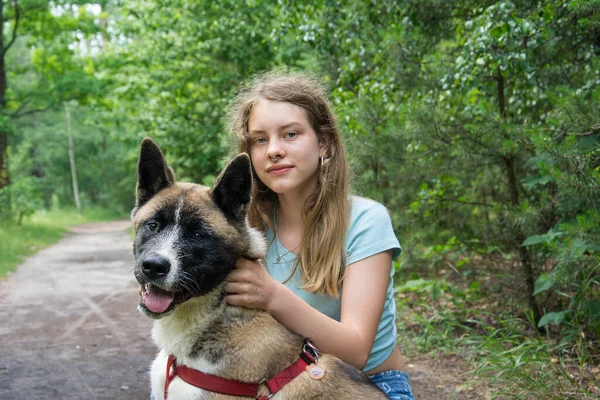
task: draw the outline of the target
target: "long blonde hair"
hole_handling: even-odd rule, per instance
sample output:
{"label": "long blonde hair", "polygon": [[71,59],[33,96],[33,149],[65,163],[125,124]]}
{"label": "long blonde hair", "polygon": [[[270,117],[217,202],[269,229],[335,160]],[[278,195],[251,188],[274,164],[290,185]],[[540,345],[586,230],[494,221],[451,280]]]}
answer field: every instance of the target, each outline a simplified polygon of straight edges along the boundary
{"label": "long blonde hair", "polygon": [[[306,200],[303,211],[304,228],[301,236],[300,249],[292,276],[298,267],[302,270],[303,290],[338,297],[341,282],[347,257],[345,243],[349,222],[350,205],[349,200],[349,168],[338,127],[324,88],[318,80],[305,74],[273,71],[258,76],[243,86],[231,106],[229,112],[229,132],[237,146],[233,151],[250,153],[250,141],[248,137],[248,122],[254,105],[261,99],[270,101],[290,103],[301,108],[320,142],[327,147],[326,162],[320,164],[318,172],[318,186],[314,193]],[[253,170],[255,182],[249,214],[249,220],[251,225],[264,231],[267,226],[274,232],[273,211],[278,205],[277,195],[261,182]]]}

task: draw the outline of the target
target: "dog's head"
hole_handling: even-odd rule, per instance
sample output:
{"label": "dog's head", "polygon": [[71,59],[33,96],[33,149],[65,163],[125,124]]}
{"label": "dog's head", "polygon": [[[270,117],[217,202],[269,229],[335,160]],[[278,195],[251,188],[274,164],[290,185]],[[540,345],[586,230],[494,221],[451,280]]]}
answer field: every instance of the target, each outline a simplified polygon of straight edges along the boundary
{"label": "dog's head", "polygon": [[160,318],[170,313],[180,304],[194,297],[202,296],[211,292],[223,282],[239,257],[263,258],[265,249],[264,240],[258,232],[248,226],[246,215],[251,196],[252,178],[248,154],[242,154],[233,159],[224,169],[212,188],[196,184],[176,182],[172,170],[168,166],[160,149],[154,141],[146,137],[142,143],[139,161],[136,205],[132,212],[132,219],[135,232],[134,250],[135,260],[135,277],[142,287],[142,296],[139,309],[150,317]]}

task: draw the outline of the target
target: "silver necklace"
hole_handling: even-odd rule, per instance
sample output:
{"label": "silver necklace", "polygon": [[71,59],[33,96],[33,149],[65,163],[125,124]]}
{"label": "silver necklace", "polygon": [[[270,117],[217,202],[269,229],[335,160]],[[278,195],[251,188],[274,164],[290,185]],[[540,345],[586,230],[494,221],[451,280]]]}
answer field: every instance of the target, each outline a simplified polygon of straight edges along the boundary
{"label": "silver necklace", "polygon": [[278,231],[277,226],[279,221],[278,214],[278,209],[277,212],[277,223],[275,227],[275,245],[276,259],[276,263],[280,263],[281,259],[285,256],[291,253],[292,253],[299,247],[300,243],[297,244],[293,249],[289,250],[288,251],[286,247],[286,252],[282,254],[279,254],[277,242],[279,241]]}
{"label": "silver necklace", "polygon": [[[276,261],[276,263],[280,263],[281,259],[285,256],[293,252],[298,248],[300,244],[296,245],[293,249],[289,250],[282,254],[279,254],[277,242],[279,240],[276,240],[275,243]],[[277,234],[276,232],[276,236],[277,238]]]}

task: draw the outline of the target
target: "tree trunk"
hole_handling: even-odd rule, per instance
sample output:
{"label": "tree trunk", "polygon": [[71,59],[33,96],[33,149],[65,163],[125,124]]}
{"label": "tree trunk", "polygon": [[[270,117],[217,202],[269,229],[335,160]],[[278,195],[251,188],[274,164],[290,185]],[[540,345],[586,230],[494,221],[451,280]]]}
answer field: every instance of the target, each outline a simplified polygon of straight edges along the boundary
{"label": "tree trunk", "polygon": [[69,106],[65,104],[65,110],[67,126],[68,145],[68,149],[70,164],[72,179],[72,185],[75,203],[78,212],[81,213],[81,207],[79,195],[77,177],[75,161],[74,153],[74,149],[71,128],[71,118]]}
{"label": "tree trunk", "polygon": [[[520,263],[524,272],[527,291],[527,301],[533,313],[534,322],[537,327],[541,317],[539,307],[536,299],[534,295],[535,287],[535,275],[530,254],[527,248],[521,245],[525,239],[525,235],[520,227],[516,227],[513,236],[516,248],[519,254]],[[516,171],[515,160],[514,156],[507,156],[503,158],[510,198],[510,203],[515,210],[518,207],[519,201],[518,180]],[[505,81],[499,66],[496,75],[497,84],[499,109],[502,119],[506,119],[507,115],[505,99]]]}
{"label": "tree trunk", "polygon": [[[9,177],[7,156],[8,138],[8,133],[5,126],[0,126],[0,189],[8,185],[10,181]],[[4,54],[5,50],[4,38],[0,31],[0,114],[4,115],[6,112],[7,103],[6,99],[7,83],[6,67]],[[0,1],[0,26],[4,27],[4,16],[3,12],[4,5],[4,1]]]}
{"label": "tree trunk", "polygon": [[8,163],[6,152],[7,152],[8,142],[8,135],[6,131],[2,131],[0,134],[0,189],[1,189],[9,184]]}
{"label": "tree trunk", "polygon": [[506,117],[505,95],[504,90],[504,79],[499,65],[497,68],[497,77],[496,75],[498,94],[498,98],[500,114],[503,119],[507,118]]}

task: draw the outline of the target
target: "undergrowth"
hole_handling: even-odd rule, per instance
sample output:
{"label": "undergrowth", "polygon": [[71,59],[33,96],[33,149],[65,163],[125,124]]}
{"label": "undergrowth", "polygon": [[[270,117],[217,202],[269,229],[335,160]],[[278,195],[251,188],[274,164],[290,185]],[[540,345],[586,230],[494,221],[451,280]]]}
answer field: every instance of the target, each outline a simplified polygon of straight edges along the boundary
{"label": "undergrowth", "polygon": [[475,390],[489,399],[600,399],[600,350],[598,336],[587,334],[579,329],[581,325],[574,326],[550,324],[537,330],[529,312],[517,300],[523,285],[519,277],[504,273],[493,273],[471,270],[445,269],[426,277],[416,273],[398,272],[396,276],[396,295],[400,344],[409,357],[424,354],[434,355],[439,354],[454,355],[466,361],[470,368],[462,377],[463,384],[456,392]]}

